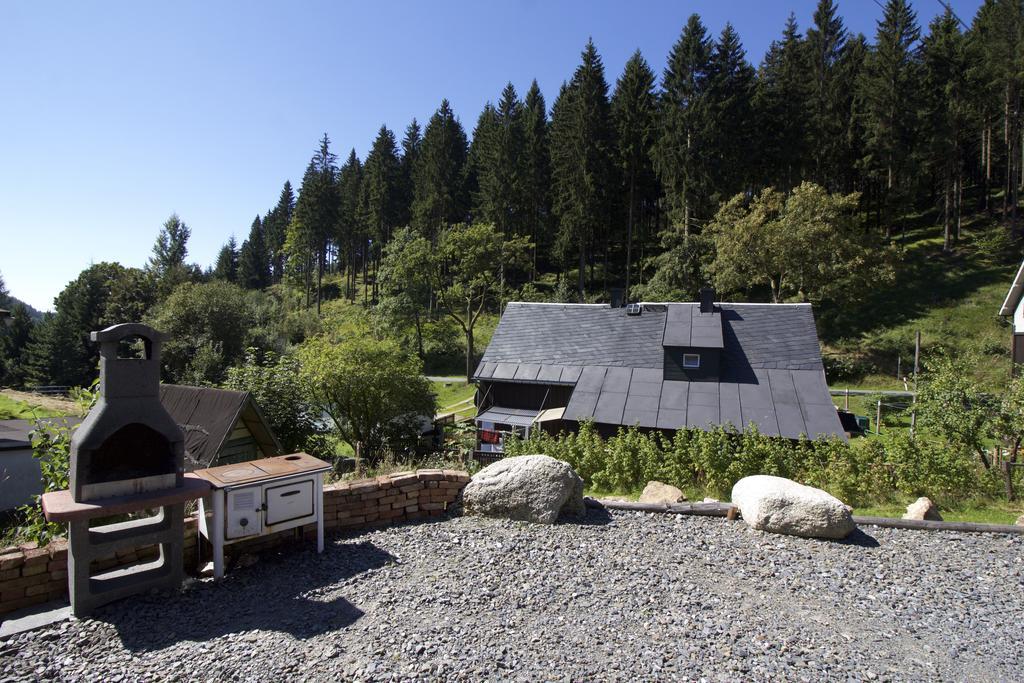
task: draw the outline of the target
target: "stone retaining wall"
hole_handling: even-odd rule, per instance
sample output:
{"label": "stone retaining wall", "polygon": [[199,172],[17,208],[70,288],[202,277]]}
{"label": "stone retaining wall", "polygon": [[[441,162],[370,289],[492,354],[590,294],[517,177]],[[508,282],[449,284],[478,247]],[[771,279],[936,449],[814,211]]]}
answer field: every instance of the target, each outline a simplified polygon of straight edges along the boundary
{"label": "stone retaining wall", "polygon": [[[469,479],[467,472],[450,470],[424,469],[360,480],[330,484],[324,487],[324,524],[326,533],[438,518],[458,497]],[[39,603],[67,598],[67,542],[60,538],[45,547],[29,544],[0,549],[0,615]],[[293,539],[300,534],[307,539],[315,538],[316,525],[307,525],[294,533],[286,532],[228,545],[225,552],[231,555],[259,552]],[[204,561],[210,560],[209,546],[204,539],[201,550],[197,537],[198,518],[194,514],[185,520],[184,563],[187,572],[197,572],[200,552]],[[111,569],[153,559],[158,555],[156,546],[122,550],[118,555],[93,563],[92,572]]]}

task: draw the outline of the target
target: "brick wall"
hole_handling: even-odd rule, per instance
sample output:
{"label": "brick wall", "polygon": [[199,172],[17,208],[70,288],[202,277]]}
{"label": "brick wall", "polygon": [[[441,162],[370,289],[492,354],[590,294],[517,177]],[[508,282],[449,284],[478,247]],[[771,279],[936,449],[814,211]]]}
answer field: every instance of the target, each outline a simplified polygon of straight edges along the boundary
{"label": "brick wall", "polygon": [[[331,484],[324,486],[324,533],[339,532],[437,518],[456,500],[470,477],[464,471],[425,469],[360,480]],[[0,615],[39,603],[67,598],[67,543],[63,538],[44,547],[28,544],[0,549]],[[156,546],[122,550],[117,555],[93,563],[92,572],[101,571],[154,559],[157,553]],[[227,545],[226,554],[258,553],[295,537],[288,531]],[[196,572],[201,549],[197,538],[198,519],[193,515],[185,520],[184,563],[186,572]],[[315,538],[315,524],[303,527],[300,533],[308,539]],[[204,540],[201,554],[204,560],[210,560],[209,546]]]}

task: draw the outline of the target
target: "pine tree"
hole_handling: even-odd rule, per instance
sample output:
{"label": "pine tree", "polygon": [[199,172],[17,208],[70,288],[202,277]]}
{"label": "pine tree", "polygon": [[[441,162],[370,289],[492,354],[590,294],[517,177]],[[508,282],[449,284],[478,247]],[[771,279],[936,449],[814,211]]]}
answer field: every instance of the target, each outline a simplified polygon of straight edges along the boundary
{"label": "pine tree", "polygon": [[840,74],[840,61],[848,34],[832,0],[819,0],[813,19],[814,24],[807,32],[807,49],[809,61],[810,108],[809,143],[813,158],[813,180],[829,189],[837,185],[843,151],[844,134],[850,113],[843,105],[846,95],[842,90]]}
{"label": "pine tree", "polygon": [[651,159],[651,147],[656,135],[657,115],[657,100],[654,92],[655,76],[638,49],[626,63],[622,76],[618,79],[611,101],[611,114],[617,142],[616,159],[625,186],[627,231],[626,243],[625,294],[630,297],[632,262],[632,252],[635,218],[638,213],[638,202],[656,197],[656,186]]}
{"label": "pine tree", "polygon": [[550,191],[550,159],[546,102],[540,90],[536,80],[533,80],[524,100],[524,192],[528,202],[528,213],[527,222],[529,226],[533,251],[531,279],[535,279],[537,270],[537,254],[542,246],[542,240],[547,245],[551,214]]}
{"label": "pine tree", "polygon": [[294,264],[303,275],[309,307],[312,273],[316,270],[316,303],[318,316],[321,310],[322,294],[322,281],[325,270],[329,243],[335,234],[340,210],[340,200],[338,191],[336,157],[330,150],[330,140],[325,133],[316,152],[308,165],[288,230],[286,245],[289,255],[299,256],[303,264]]}
{"label": "pine tree", "polygon": [[223,246],[219,252],[212,274],[213,278],[224,280],[230,282],[236,282],[238,277],[238,271],[239,253],[237,243],[233,234],[227,243]]}
{"label": "pine tree", "polygon": [[738,35],[730,23],[726,23],[712,52],[709,64],[708,97],[710,158],[706,157],[706,163],[710,162],[713,191],[711,196],[715,205],[747,187],[751,176],[749,160],[753,155],[754,144],[753,115],[751,104],[755,83],[755,72],[747,61]]}
{"label": "pine tree", "polygon": [[757,167],[757,184],[761,187],[773,187],[783,190],[794,188],[807,174],[808,162],[807,132],[809,108],[807,74],[808,67],[806,46],[801,38],[794,15],[790,13],[781,40],[772,43],[760,67],[752,103],[758,142],[754,153]]}
{"label": "pine tree", "polygon": [[264,225],[259,216],[256,216],[251,226],[248,238],[244,241],[240,251],[237,283],[247,289],[262,289],[270,284],[270,261],[266,246]]}
{"label": "pine tree", "polygon": [[584,301],[586,255],[602,232],[607,229],[613,178],[612,142],[607,83],[605,79],[603,63],[590,39],[582,53],[582,60],[571,81],[560,94],[552,115],[551,148],[552,167],[553,209],[559,220],[559,241],[563,255],[575,250],[578,256],[578,275],[577,284],[579,300]]}
{"label": "pine tree", "polygon": [[489,152],[481,187],[483,220],[494,224],[500,233],[505,237],[522,234],[525,230],[525,160],[523,120],[523,107],[512,84],[507,83],[495,112],[495,136]]}
{"label": "pine tree", "polygon": [[148,261],[148,268],[155,276],[161,296],[167,296],[177,285],[189,279],[189,272],[185,264],[185,259],[188,253],[187,244],[191,231],[176,213],[170,216],[159,233],[153,248],[153,254]]}
{"label": "pine tree", "polygon": [[284,247],[287,231],[295,205],[294,193],[290,181],[285,180],[278,202],[275,207],[268,211],[263,221],[267,251],[271,262],[271,277],[274,282],[279,282],[284,275],[285,252]]}
{"label": "pine tree", "polygon": [[464,129],[454,114],[446,98],[429,121],[424,132],[419,161],[414,172],[414,189],[413,220],[421,233],[433,239],[440,228],[464,220],[467,212],[467,198],[465,192],[465,168],[468,146]]}
{"label": "pine tree", "polygon": [[367,241],[359,217],[359,202],[363,171],[362,165],[353,148],[348,158],[339,173],[340,212],[338,242],[345,251],[347,296],[354,302],[356,297],[355,283],[357,271],[357,259],[363,255]]}
{"label": "pine tree", "polygon": [[[370,256],[375,264],[379,264],[382,246],[389,241],[400,212],[401,171],[394,134],[385,125],[381,127],[363,167],[363,176],[360,191],[360,221],[371,242]],[[377,300],[376,279],[374,284],[373,301]]]}
{"label": "pine tree", "polygon": [[496,144],[498,123],[496,111],[490,102],[486,102],[476,122],[469,145],[465,170],[465,191],[469,199],[470,216],[472,221],[482,221],[486,210],[482,186],[494,155],[493,150]]}
{"label": "pine tree", "polygon": [[422,142],[422,131],[415,117],[406,129],[401,145],[400,177],[399,184],[399,204],[396,225],[407,226],[411,224],[412,218],[412,205],[414,198],[414,180],[413,175],[420,153]]}
{"label": "pine tree", "polygon": [[906,197],[907,165],[914,149],[919,103],[919,62],[916,44],[920,35],[915,14],[906,0],[887,0],[883,17],[878,23],[874,49],[869,52],[860,84],[865,108],[865,135],[866,166],[881,190],[887,231],[905,203],[900,199]]}
{"label": "pine tree", "polygon": [[949,251],[958,236],[962,193],[964,137],[968,124],[968,105],[969,89],[966,41],[952,12],[947,8],[946,12],[934,19],[922,44],[923,76],[923,123],[928,143],[924,153],[926,161],[935,176],[941,179],[944,237],[943,250]]}
{"label": "pine tree", "polygon": [[698,15],[694,14],[689,17],[680,38],[672,48],[662,82],[662,93],[659,105],[660,135],[654,155],[655,168],[664,189],[671,222],[688,235],[695,217],[706,217],[712,209],[709,204],[709,183],[706,160],[711,153],[708,136],[710,127],[707,94],[709,86],[711,63],[711,42]]}

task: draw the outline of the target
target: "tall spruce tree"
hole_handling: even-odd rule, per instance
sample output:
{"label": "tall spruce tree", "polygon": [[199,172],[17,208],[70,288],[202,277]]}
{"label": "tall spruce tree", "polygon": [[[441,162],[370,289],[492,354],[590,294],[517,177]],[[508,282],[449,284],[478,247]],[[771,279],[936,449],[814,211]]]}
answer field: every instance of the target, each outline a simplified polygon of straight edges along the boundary
{"label": "tall spruce tree", "polygon": [[809,105],[808,100],[809,91],[807,78],[808,66],[806,46],[800,35],[794,14],[789,14],[781,40],[772,42],[760,67],[752,103],[758,138],[755,153],[759,187],[772,186],[782,190],[794,188],[807,174],[808,164],[807,134]]}
{"label": "tall spruce tree", "polygon": [[413,219],[421,234],[434,238],[440,228],[461,221],[466,217],[467,205],[464,176],[468,145],[464,129],[452,110],[448,100],[444,99],[439,108],[431,117],[425,129],[419,159],[414,174],[414,190]]}
{"label": "tall spruce tree", "polygon": [[232,235],[227,243],[223,246],[219,252],[212,274],[213,278],[224,280],[230,282],[237,282],[238,273],[239,251],[235,237]]}
{"label": "tall spruce tree", "polygon": [[659,103],[660,133],[654,157],[655,167],[664,190],[671,222],[685,234],[689,234],[695,216],[707,218],[712,210],[709,201],[710,187],[706,160],[711,153],[709,135],[710,126],[707,93],[710,83],[711,56],[712,44],[698,15],[694,14],[689,17],[680,38],[672,48],[662,80],[662,95]]}
{"label": "tall spruce tree", "polygon": [[363,171],[363,166],[354,149],[352,149],[346,161],[342,166],[339,173],[340,213],[338,225],[338,242],[343,251],[346,265],[346,295],[354,302],[356,298],[356,280],[359,260],[364,258],[367,241],[360,218],[359,208]]}
{"label": "tall spruce tree", "polygon": [[240,286],[247,289],[262,289],[270,284],[270,259],[267,252],[264,225],[259,216],[256,216],[251,226],[248,238],[244,241],[239,253],[238,276],[237,281]]}
{"label": "tall spruce tree", "polygon": [[887,233],[896,217],[905,207],[910,194],[905,186],[910,180],[908,165],[914,151],[920,104],[920,65],[917,46],[920,33],[915,14],[906,0],[887,0],[882,18],[878,23],[874,47],[868,55],[860,84],[865,111],[865,135],[866,167],[880,191]]}
{"label": "tall spruce tree", "polygon": [[934,19],[922,44],[923,72],[923,124],[928,143],[924,152],[926,161],[934,176],[940,179],[941,187],[944,236],[943,250],[949,252],[959,235],[963,173],[965,135],[969,123],[968,114],[969,83],[966,41],[951,10],[947,8],[945,12]]}
{"label": "tall spruce tree", "polygon": [[713,203],[717,204],[747,187],[751,176],[750,162],[754,147],[753,115],[751,103],[755,85],[755,72],[747,60],[738,34],[730,23],[726,23],[712,52],[709,63],[708,97],[709,145],[705,163],[709,163],[713,191],[711,195]]}
{"label": "tall spruce tree", "polygon": [[524,101],[524,191],[528,204],[528,215],[527,220],[533,245],[533,251],[531,279],[535,279],[537,270],[537,254],[540,249],[550,243],[548,237],[551,215],[550,186],[550,159],[546,102],[535,79],[526,94]]}
{"label": "tall spruce tree", "polygon": [[626,198],[626,255],[624,289],[626,297],[630,296],[633,256],[632,252],[635,220],[639,212],[638,202],[656,197],[657,192],[651,159],[651,148],[657,132],[657,99],[654,91],[655,75],[638,49],[626,63],[622,76],[618,79],[611,100],[611,113],[616,139],[616,158]]}
{"label": "tall spruce tree", "polygon": [[279,282],[284,275],[285,261],[285,253],[284,246],[295,203],[294,193],[290,181],[285,180],[278,202],[272,209],[268,211],[264,219],[264,224],[266,247],[271,263],[271,274],[273,282]]}
{"label": "tall spruce tree", "polygon": [[289,228],[287,247],[305,262],[301,266],[309,307],[312,272],[316,271],[316,283],[315,287],[317,314],[321,312],[322,292],[322,281],[325,270],[329,244],[336,231],[340,207],[338,191],[336,157],[330,150],[330,140],[325,132],[307,169]]}
{"label": "tall spruce tree", "polygon": [[413,175],[419,156],[422,143],[422,131],[417,121],[414,117],[406,130],[401,143],[401,153],[399,191],[399,204],[396,225],[407,226],[411,224],[412,218],[412,205],[414,197],[414,182]]}
{"label": "tall spruce tree", "polygon": [[155,242],[147,267],[154,275],[161,298],[167,296],[175,287],[189,279],[190,273],[185,261],[188,252],[187,243],[191,233],[190,229],[175,212],[164,223]]}
{"label": "tall spruce tree", "polygon": [[[381,258],[382,248],[391,238],[392,230],[396,225],[401,211],[401,169],[394,134],[385,126],[381,126],[363,167],[363,176],[360,191],[360,220],[371,244],[369,251],[370,258],[376,268]],[[376,278],[374,283],[373,300],[377,299]]]}
{"label": "tall spruce tree", "polygon": [[813,19],[813,26],[808,29],[806,38],[809,63],[808,81],[810,86],[810,102],[809,141],[813,159],[812,175],[816,182],[828,188],[834,188],[839,182],[846,128],[850,112],[843,106],[848,96],[843,91],[843,80],[840,74],[840,62],[847,39],[847,33],[833,0],[819,0]]}
{"label": "tall spruce tree", "polygon": [[498,123],[496,111],[490,102],[486,102],[476,122],[469,145],[465,170],[465,191],[469,199],[470,217],[475,221],[479,220],[485,213],[485,199],[482,188],[483,180],[488,170],[496,143]]}
{"label": "tall spruce tree", "polygon": [[607,84],[602,61],[593,43],[590,39],[581,54],[581,61],[570,82],[560,94],[552,116],[551,142],[553,209],[559,221],[558,237],[563,255],[576,251],[578,259],[577,287],[579,300],[583,302],[585,295],[585,272],[587,252],[607,228],[613,179],[612,138]]}

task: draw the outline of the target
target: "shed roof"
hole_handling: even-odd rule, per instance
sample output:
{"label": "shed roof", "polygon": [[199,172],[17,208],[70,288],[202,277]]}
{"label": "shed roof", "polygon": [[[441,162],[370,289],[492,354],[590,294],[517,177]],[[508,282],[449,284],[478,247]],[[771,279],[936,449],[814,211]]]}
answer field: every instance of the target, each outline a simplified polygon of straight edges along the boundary
{"label": "shed roof", "polygon": [[1011,286],[999,311],[999,316],[1012,316],[1024,295],[1024,262],[1023,260],[1017,271]]}
{"label": "shed roof", "polygon": [[282,453],[282,448],[255,401],[249,392],[236,391],[206,387],[197,387],[167,384],[160,384],[161,403],[185,434],[186,466],[190,469],[210,467],[239,420],[243,422],[266,455],[275,455]]}
{"label": "shed roof", "polygon": [[[812,310],[810,304],[717,304],[715,315],[701,314],[697,303],[645,304],[641,316],[629,316],[619,307],[510,303],[474,375],[474,380],[573,385],[574,389],[565,412],[565,419],[669,429],[729,424],[739,427],[755,422],[763,433],[790,437],[844,434],[826,385]],[[721,372],[717,381],[689,382],[663,379],[664,345],[722,349]],[[718,326],[720,337],[712,332],[712,321]],[[699,334],[692,320],[701,319]]]}

